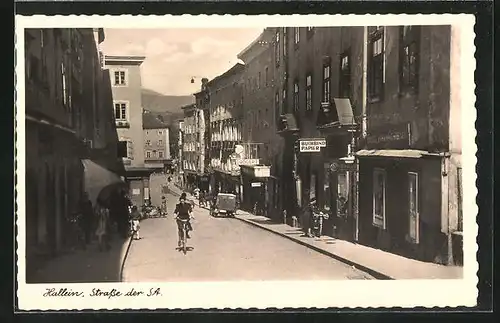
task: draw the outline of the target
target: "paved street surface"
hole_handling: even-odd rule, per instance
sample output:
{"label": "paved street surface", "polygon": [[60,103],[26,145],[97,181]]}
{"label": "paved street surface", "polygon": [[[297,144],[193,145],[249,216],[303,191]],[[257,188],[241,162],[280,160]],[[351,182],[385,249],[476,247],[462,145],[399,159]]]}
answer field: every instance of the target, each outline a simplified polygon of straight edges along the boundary
{"label": "paved street surface", "polygon": [[[185,255],[177,249],[177,233],[175,221],[171,214],[166,218],[147,219],[141,222],[141,240],[133,241],[126,260],[123,275],[123,281],[130,282],[174,281],[268,280],[303,280],[336,279],[373,279],[372,277],[343,263],[279,236],[243,222],[237,219],[210,217],[208,210],[195,206],[192,238],[188,240],[188,246],[194,248]],[[173,195],[168,195],[168,209],[171,212],[178,198]]]}

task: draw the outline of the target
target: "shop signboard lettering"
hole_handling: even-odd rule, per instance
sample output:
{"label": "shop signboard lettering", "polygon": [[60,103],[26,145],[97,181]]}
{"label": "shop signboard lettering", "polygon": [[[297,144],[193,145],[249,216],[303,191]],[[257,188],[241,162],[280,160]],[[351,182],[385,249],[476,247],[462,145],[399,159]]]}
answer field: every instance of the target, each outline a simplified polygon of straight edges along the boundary
{"label": "shop signboard lettering", "polygon": [[237,159],[236,162],[237,165],[242,166],[249,166],[258,165],[260,163],[260,159]]}
{"label": "shop signboard lettering", "polygon": [[387,125],[384,127],[380,127],[369,129],[367,139],[367,144],[374,148],[404,148],[409,147],[409,130],[408,123],[405,123],[397,125]]}
{"label": "shop signboard lettering", "polygon": [[301,139],[299,140],[299,144],[300,152],[320,152],[322,147],[326,147],[326,139],[322,138],[318,138],[320,139]]}
{"label": "shop signboard lettering", "polygon": [[260,187],[262,186],[262,182],[252,182],[251,185],[251,187]]}

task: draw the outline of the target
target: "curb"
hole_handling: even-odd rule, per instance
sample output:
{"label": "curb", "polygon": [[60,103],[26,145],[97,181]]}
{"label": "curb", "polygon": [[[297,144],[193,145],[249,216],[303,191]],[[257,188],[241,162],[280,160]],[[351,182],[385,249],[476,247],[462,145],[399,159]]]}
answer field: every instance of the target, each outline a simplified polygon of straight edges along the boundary
{"label": "curb", "polygon": [[122,259],[121,264],[119,276],[119,281],[122,282],[123,282],[123,272],[125,263],[128,256],[129,250],[131,246],[132,242],[132,237],[131,235],[128,239],[127,247]]}
{"label": "curb", "polygon": [[238,217],[234,217],[237,219],[250,225],[263,229],[267,231],[288,239],[301,245],[316,251],[324,255],[328,256],[346,264],[354,267],[369,274],[375,278],[381,280],[392,280],[396,279],[392,277],[377,271],[354,262],[346,258],[337,255],[328,251],[307,243],[295,238],[268,228],[252,221]]}

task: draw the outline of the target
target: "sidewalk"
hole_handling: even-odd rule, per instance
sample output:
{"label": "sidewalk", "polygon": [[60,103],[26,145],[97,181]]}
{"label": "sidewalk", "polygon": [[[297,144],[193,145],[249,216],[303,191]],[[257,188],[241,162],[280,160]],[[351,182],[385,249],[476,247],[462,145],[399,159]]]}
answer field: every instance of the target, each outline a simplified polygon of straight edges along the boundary
{"label": "sidewalk", "polygon": [[463,274],[463,267],[453,266],[446,266],[414,260],[380,250],[342,240],[324,236],[320,238],[312,238],[302,237],[302,230],[288,225],[274,222],[263,216],[258,216],[239,210],[238,210],[236,218],[253,225],[282,236],[324,254],[362,270],[379,279],[461,279]]}
{"label": "sidewalk", "polygon": [[80,283],[103,282],[120,282],[123,266],[130,244],[131,239],[114,236],[111,242],[111,250],[100,252],[95,241],[88,246],[86,250],[77,250],[70,253],[60,255],[50,260],[41,268],[35,273],[33,278],[26,283]]}

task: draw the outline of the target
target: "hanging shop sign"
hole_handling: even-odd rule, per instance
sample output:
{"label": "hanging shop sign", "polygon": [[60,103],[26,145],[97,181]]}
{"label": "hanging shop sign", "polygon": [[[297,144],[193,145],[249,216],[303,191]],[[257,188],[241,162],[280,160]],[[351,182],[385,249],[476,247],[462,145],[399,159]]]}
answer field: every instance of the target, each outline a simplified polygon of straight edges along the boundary
{"label": "hanging shop sign", "polygon": [[270,177],[270,166],[245,166],[241,168],[243,173],[252,177],[259,178],[266,178]]}
{"label": "hanging shop sign", "polygon": [[251,185],[251,187],[260,187],[262,186],[262,182],[252,182]]}
{"label": "hanging shop sign", "polygon": [[316,138],[318,139],[311,138],[313,139],[299,139],[299,144],[300,152],[320,152],[322,147],[326,147],[326,139],[322,138]]}

